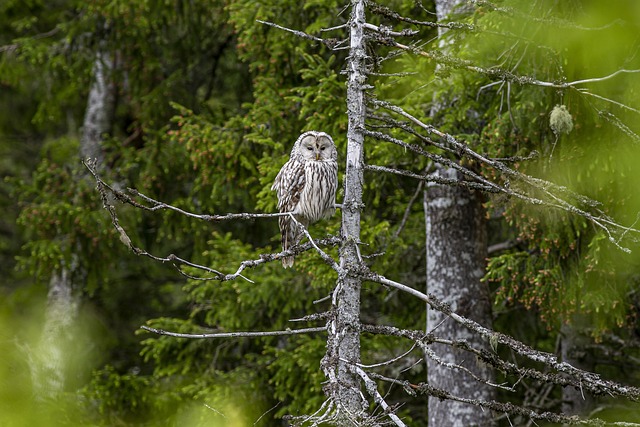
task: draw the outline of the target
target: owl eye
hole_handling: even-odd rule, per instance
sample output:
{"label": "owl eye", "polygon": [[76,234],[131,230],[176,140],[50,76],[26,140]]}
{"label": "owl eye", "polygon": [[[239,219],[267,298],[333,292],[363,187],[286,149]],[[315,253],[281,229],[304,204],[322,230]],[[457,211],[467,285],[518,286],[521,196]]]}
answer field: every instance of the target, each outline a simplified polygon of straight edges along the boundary
{"label": "owl eye", "polygon": [[321,150],[325,150],[326,146],[323,146],[322,145]]}
{"label": "owl eye", "polygon": [[307,149],[310,151],[314,150],[313,149],[313,147],[311,146],[307,146]]}

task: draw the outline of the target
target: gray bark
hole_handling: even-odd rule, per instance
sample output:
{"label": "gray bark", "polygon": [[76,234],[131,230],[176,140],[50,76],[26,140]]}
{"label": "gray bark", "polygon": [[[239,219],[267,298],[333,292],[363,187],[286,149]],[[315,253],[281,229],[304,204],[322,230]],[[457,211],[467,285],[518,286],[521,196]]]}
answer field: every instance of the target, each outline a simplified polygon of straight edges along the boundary
{"label": "gray bark", "polygon": [[[561,360],[576,368],[594,373],[595,363],[590,352],[585,350],[585,346],[590,343],[590,338],[579,332],[579,327],[575,324],[578,320],[574,317],[572,325],[563,325],[561,329],[560,338],[560,352]],[[594,405],[594,400],[592,394],[573,387],[564,387],[562,391],[562,412],[568,415],[587,415]]]}
{"label": "gray bark", "polygon": [[102,164],[104,157],[102,146],[103,136],[110,130],[115,102],[115,86],[111,78],[111,74],[113,67],[113,61],[111,55],[103,51],[98,49],[93,67],[93,80],[90,89],[84,118],[80,148],[80,154],[82,159],[98,159],[98,164]]}
{"label": "gray bark", "polygon": [[[461,187],[432,185],[426,191],[427,257],[428,292],[442,301],[451,305],[452,310],[487,327],[491,328],[491,303],[487,286],[479,280],[484,276],[487,241],[484,210],[481,195]],[[445,390],[457,396],[482,400],[493,400],[497,395],[494,387],[475,381],[468,373],[445,366],[435,360],[427,359],[428,381],[431,386]],[[492,413],[479,407],[452,401],[442,401],[435,397],[429,397],[429,426],[456,426],[491,425]],[[465,340],[474,347],[491,351],[486,340],[436,310],[427,309],[427,330],[440,337],[453,340]],[[493,383],[493,371],[486,365],[478,363],[474,355],[445,345],[434,344],[431,349],[440,357],[442,362],[463,366],[481,378]],[[447,169],[436,172],[449,178],[459,179],[455,170]]]}
{"label": "gray bark", "polygon": [[[487,240],[484,208],[481,194],[461,187],[434,185],[428,187],[425,196],[425,216],[427,232],[427,291],[442,301],[451,305],[453,311],[477,322],[488,328],[492,328],[491,302],[487,286],[480,281],[484,274],[487,251]],[[428,381],[431,386],[445,390],[457,396],[482,400],[493,400],[497,397],[495,388],[476,381],[468,373],[442,365],[442,363],[454,363],[471,371],[478,377],[493,383],[494,375],[492,368],[477,362],[474,356],[455,348],[435,344],[431,349],[443,360],[439,361],[427,360]],[[455,426],[492,425],[492,412],[476,406],[430,397],[428,403],[429,426]],[[427,308],[427,331],[448,339],[465,340],[474,347],[490,351],[489,344],[478,335],[447,318],[441,312]],[[462,0],[435,0],[436,12],[439,20],[443,20],[461,4]],[[454,169],[440,168],[436,173],[442,176],[459,180],[464,179]],[[439,46],[444,50],[448,50],[442,38]],[[439,28],[439,36],[443,35],[446,29]],[[434,109],[439,109],[437,100]]]}
{"label": "gray bark", "polygon": [[[65,352],[69,350],[65,345],[72,339],[72,327],[78,317],[80,301],[79,293],[84,284],[85,276],[78,254],[82,253],[82,248],[78,247],[67,265],[61,265],[52,275],[49,284],[43,331],[38,350],[31,357],[31,372],[36,396],[41,399],[53,399],[65,390],[69,368]],[[110,56],[98,50],[93,68],[93,80],[89,91],[82,132],[80,147],[81,158],[91,158],[103,162],[102,142],[104,134],[108,132],[111,125],[115,100],[115,85],[109,80],[113,65]]]}
{"label": "gray bark", "polygon": [[329,368],[330,389],[328,393],[338,407],[341,418],[338,424],[345,425],[356,424],[363,414],[363,401],[360,391],[360,379],[353,368],[360,360],[360,343],[359,328],[361,279],[357,273],[361,262],[358,247],[360,236],[360,214],[362,207],[363,161],[363,133],[365,114],[365,106],[363,85],[365,81],[366,59],[364,35],[365,9],[363,0],[353,1],[350,37],[350,56],[348,66],[347,97],[348,120],[347,143],[347,153],[345,173],[345,194],[342,209],[342,244],[340,250],[340,266],[343,271],[340,275],[333,297],[335,317],[329,329],[328,347],[325,362],[337,368],[333,379],[333,368]]}

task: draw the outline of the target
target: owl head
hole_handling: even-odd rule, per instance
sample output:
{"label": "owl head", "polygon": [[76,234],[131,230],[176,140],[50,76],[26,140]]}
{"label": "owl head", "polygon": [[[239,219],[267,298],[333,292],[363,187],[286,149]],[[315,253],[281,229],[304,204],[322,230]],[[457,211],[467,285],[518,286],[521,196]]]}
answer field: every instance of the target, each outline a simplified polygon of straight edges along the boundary
{"label": "owl head", "polygon": [[337,160],[337,150],[331,136],[324,132],[308,131],[299,136],[294,146],[292,152],[292,157],[296,155],[301,157],[306,161],[322,161]]}

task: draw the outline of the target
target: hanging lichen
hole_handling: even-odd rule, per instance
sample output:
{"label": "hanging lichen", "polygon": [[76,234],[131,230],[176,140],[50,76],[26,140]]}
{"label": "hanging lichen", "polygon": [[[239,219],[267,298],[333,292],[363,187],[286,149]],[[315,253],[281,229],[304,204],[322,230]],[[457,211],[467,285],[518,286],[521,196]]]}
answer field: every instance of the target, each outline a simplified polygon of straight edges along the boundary
{"label": "hanging lichen", "polygon": [[573,122],[572,117],[565,105],[556,105],[551,112],[550,115],[549,125],[553,132],[558,136],[563,133],[568,134],[572,131],[573,127]]}

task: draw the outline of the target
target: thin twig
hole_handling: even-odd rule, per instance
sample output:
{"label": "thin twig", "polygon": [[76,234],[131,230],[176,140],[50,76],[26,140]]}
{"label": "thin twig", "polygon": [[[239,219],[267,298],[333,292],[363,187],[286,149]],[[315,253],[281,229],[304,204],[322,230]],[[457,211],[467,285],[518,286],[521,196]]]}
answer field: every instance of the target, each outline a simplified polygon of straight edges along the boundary
{"label": "thin twig", "polygon": [[268,21],[256,20],[258,22],[265,25],[273,27],[278,29],[292,33],[297,36],[305,39],[310,40],[321,43],[331,49],[335,48],[339,43],[339,41],[335,39],[325,39],[315,36],[306,33],[302,31],[290,29]]}
{"label": "thin twig", "polygon": [[282,402],[279,401],[270,409],[266,411],[254,422],[254,426],[258,424],[260,420],[270,412],[277,408]]}
{"label": "thin twig", "polygon": [[424,181],[421,180],[418,185],[413,195],[409,201],[406,208],[402,219],[398,227],[393,234],[393,239],[397,239],[404,228],[407,222],[410,215],[411,209],[415,201],[422,190],[423,184],[424,186]]}
{"label": "thin twig", "polygon": [[566,83],[567,86],[574,86],[580,84],[599,82],[607,80],[612,78],[620,74],[625,73],[639,73],[640,70],[636,69],[634,70],[620,69],[606,76],[598,78],[592,78],[588,79],[578,80],[571,82]]}
{"label": "thin twig", "polygon": [[372,368],[376,367],[385,366],[394,363],[410,354],[415,348],[417,344],[418,343],[414,343],[411,348],[407,351],[398,356],[384,362],[379,363],[370,365],[366,365],[358,363],[356,365],[361,368]]}
{"label": "thin twig", "polygon": [[336,262],[336,261],[323,251],[318,246],[313,238],[310,234],[305,226],[298,221],[293,213],[289,213],[290,218],[292,219],[303,232],[308,239],[310,243],[313,247],[327,264],[331,266],[334,270],[340,274],[343,270]]}
{"label": "thin twig", "polygon": [[[185,216],[206,221],[215,222],[229,220],[247,220],[259,218],[274,218],[289,215],[289,212],[279,213],[230,213],[222,215],[200,214],[196,214],[168,204],[156,200],[141,193],[137,190],[132,188],[127,188],[128,192],[136,196],[141,198],[147,202],[152,204],[153,206],[149,207],[138,204],[133,205],[148,211],[154,211],[166,209],[177,212]],[[130,204],[134,204],[128,200],[126,202]]]}

